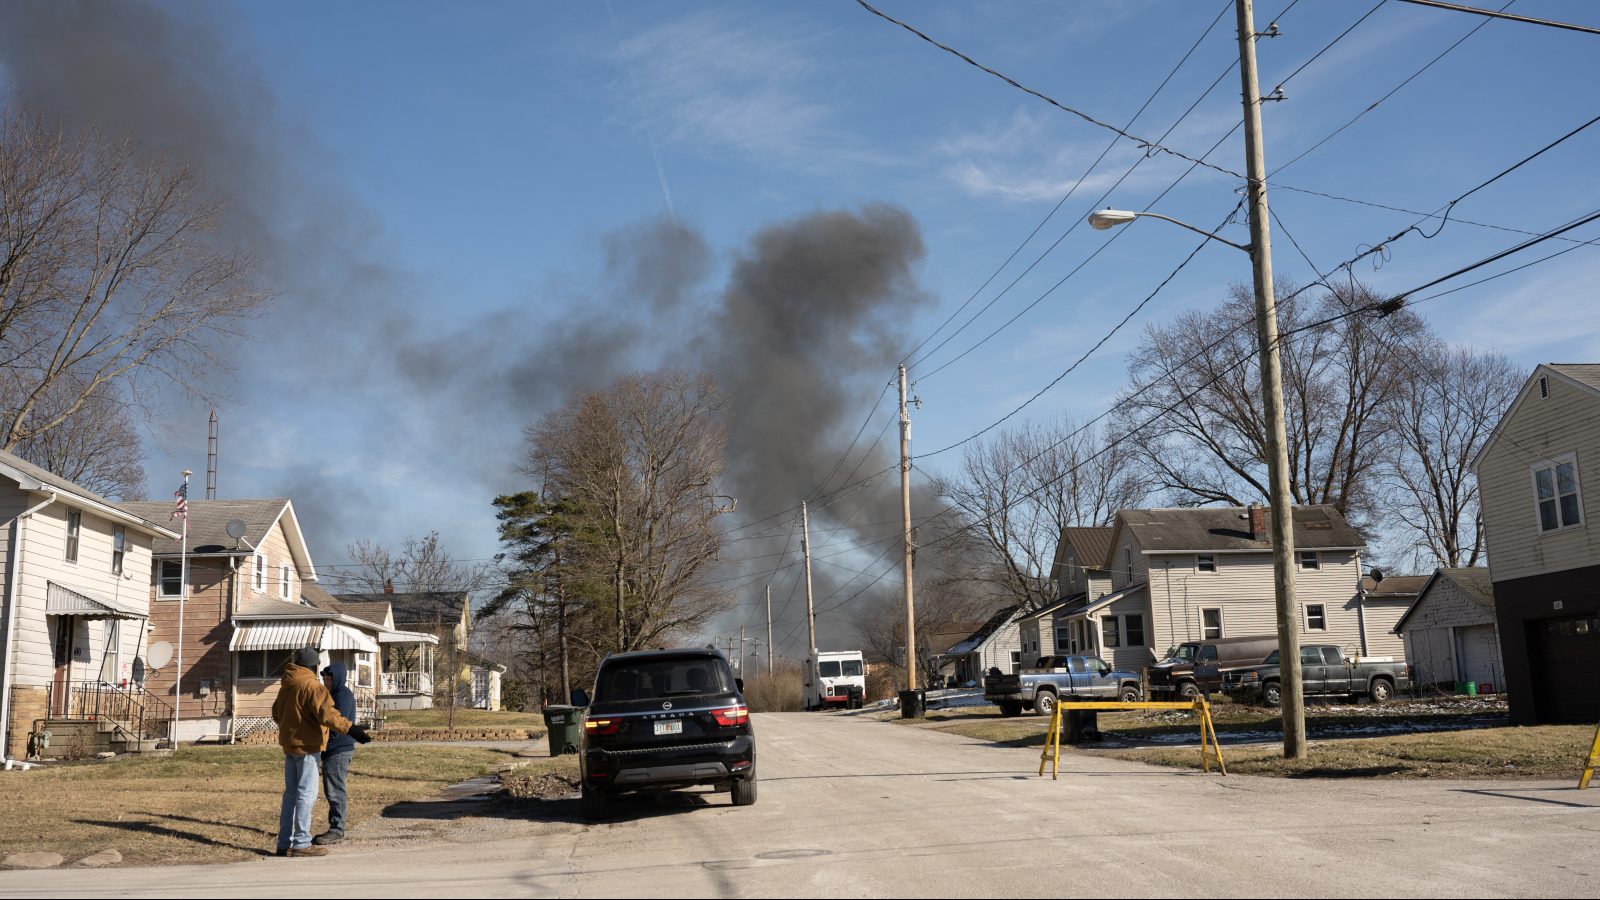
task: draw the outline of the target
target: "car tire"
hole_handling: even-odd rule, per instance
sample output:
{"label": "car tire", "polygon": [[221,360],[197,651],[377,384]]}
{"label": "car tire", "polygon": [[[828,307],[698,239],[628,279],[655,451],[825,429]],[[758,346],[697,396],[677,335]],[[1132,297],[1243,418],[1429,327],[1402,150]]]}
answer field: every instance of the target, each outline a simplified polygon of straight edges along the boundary
{"label": "car tire", "polygon": [[1001,717],[1019,717],[1022,711],[1020,705],[1012,703],[1002,703],[998,704]]}
{"label": "car tire", "polygon": [[1202,693],[1195,682],[1184,682],[1178,689],[1178,694],[1182,702],[1192,702],[1202,699]]}
{"label": "car tire", "polygon": [[1127,685],[1122,688],[1119,697],[1120,701],[1128,703],[1137,702],[1141,701],[1141,693],[1139,687],[1132,685]]}
{"label": "car tire", "polygon": [[584,819],[592,821],[605,818],[610,810],[611,796],[605,789],[592,786],[586,783],[581,787],[580,806],[580,813]]}
{"label": "car tire", "polygon": [[1281,682],[1266,682],[1261,686],[1260,697],[1264,706],[1275,708],[1281,706],[1282,699]]}
{"label": "car tire", "polygon": [[1392,684],[1386,678],[1376,678],[1371,684],[1369,696],[1373,703],[1384,703],[1392,699],[1394,691]]}
{"label": "car tire", "polygon": [[1049,717],[1054,711],[1057,698],[1053,692],[1041,690],[1037,692],[1034,700],[1033,707],[1034,711],[1039,715]]}
{"label": "car tire", "polygon": [[756,802],[758,784],[756,774],[753,769],[746,778],[733,780],[730,789],[733,806],[750,806]]}

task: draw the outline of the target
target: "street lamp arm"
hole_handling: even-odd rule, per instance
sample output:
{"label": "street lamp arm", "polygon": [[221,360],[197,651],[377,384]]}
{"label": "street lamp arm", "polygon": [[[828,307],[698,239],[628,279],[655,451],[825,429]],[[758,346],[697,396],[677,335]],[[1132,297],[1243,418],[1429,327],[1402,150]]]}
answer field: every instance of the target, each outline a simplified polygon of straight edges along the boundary
{"label": "street lamp arm", "polygon": [[1168,216],[1151,212],[1139,212],[1135,216],[1156,218],[1166,221],[1238,249],[1248,254],[1253,252],[1251,246],[1234,242],[1197,227]]}

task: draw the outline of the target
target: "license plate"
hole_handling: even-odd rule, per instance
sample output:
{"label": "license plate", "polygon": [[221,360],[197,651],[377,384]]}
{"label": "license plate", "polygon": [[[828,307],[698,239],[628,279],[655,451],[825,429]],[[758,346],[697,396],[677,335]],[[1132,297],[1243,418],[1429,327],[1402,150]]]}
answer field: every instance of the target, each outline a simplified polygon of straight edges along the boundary
{"label": "license plate", "polygon": [[677,735],[682,733],[684,723],[680,720],[672,720],[670,721],[658,721],[654,723],[654,734],[658,736],[669,735]]}

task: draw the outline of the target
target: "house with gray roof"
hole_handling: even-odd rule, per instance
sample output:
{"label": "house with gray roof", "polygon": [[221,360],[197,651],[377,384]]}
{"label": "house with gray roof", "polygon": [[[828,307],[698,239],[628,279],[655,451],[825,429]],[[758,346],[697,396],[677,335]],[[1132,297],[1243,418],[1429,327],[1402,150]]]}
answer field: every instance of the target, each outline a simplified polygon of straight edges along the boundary
{"label": "house with gray roof", "polygon": [[[1099,596],[1079,596],[1054,614],[1079,652],[1097,654],[1116,667],[1138,672],[1184,641],[1277,634],[1269,510],[1257,506],[1122,510],[1115,520],[1104,565],[1110,576],[1109,590]],[[1375,633],[1363,623],[1358,583],[1364,539],[1333,506],[1307,506],[1294,509],[1297,621],[1303,641],[1338,644],[1351,656],[1369,655]]]}
{"label": "house with gray roof", "polygon": [[1006,672],[1018,672],[1023,664],[1019,638],[1018,620],[1023,612],[1021,606],[1011,605],[997,610],[979,628],[945,649],[932,655],[930,666],[936,672],[955,677],[957,685],[972,682],[981,683],[983,675],[991,668],[998,668]]}
{"label": "house with gray roof", "polygon": [[1501,653],[1513,724],[1592,723],[1600,719],[1600,594],[1594,587],[1600,576],[1600,476],[1600,364],[1542,364],[1535,369],[1474,460]]}
{"label": "house with gray roof", "polygon": [[1074,626],[1073,614],[1089,602],[1110,593],[1111,580],[1107,562],[1110,551],[1113,527],[1063,527],[1052,569],[1053,580],[1057,586],[1058,601],[1019,617],[1019,639],[1024,665],[1030,665],[1041,656],[1074,653],[1087,646],[1080,626]]}
{"label": "house with gray roof", "polygon": [[499,709],[500,679],[506,667],[467,652],[471,637],[472,615],[469,591],[395,591],[390,587],[382,593],[341,593],[332,598],[343,607],[383,604],[389,609],[393,627],[404,632],[433,636],[433,644],[425,647],[409,642],[387,647],[385,661],[386,681],[381,701],[385,708],[430,708],[450,673],[448,660],[453,654],[459,663],[455,679],[458,702],[473,708]]}
{"label": "house with gray roof", "polygon": [[[111,501],[8,452],[0,451],[0,570],[3,574],[0,616],[0,756],[19,759],[27,755],[30,735],[55,722],[105,722],[120,730],[106,733],[121,738],[117,750],[142,749],[146,738],[164,737],[160,708],[139,685],[149,612],[148,584],[152,567],[152,546],[177,536],[168,523],[168,509],[148,515]],[[100,741],[98,726],[91,726],[88,734]]]}
{"label": "house with gray roof", "polygon": [[1440,568],[1425,580],[1415,602],[1394,628],[1406,644],[1406,658],[1414,667],[1414,681],[1420,685],[1453,692],[1458,684],[1471,682],[1480,694],[1505,689],[1504,668],[1496,619],[1494,590],[1488,567]]}

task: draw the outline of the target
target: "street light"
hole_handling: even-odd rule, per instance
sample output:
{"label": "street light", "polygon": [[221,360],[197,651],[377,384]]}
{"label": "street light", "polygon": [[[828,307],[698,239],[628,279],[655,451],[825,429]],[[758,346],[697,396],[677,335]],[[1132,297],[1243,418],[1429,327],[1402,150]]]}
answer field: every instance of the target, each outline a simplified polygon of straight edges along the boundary
{"label": "street light", "polygon": [[1236,243],[1179,220],[1161,214],[1118,210],[1108,208],[1092,213],[1088,218],[1089,225],[1097,230],[1108,230],[1114,227],[1132,222],[1137,218],[1154,218],[1169,222],[1242,251],[1248,254],[1252,252],[1251,246]]}

